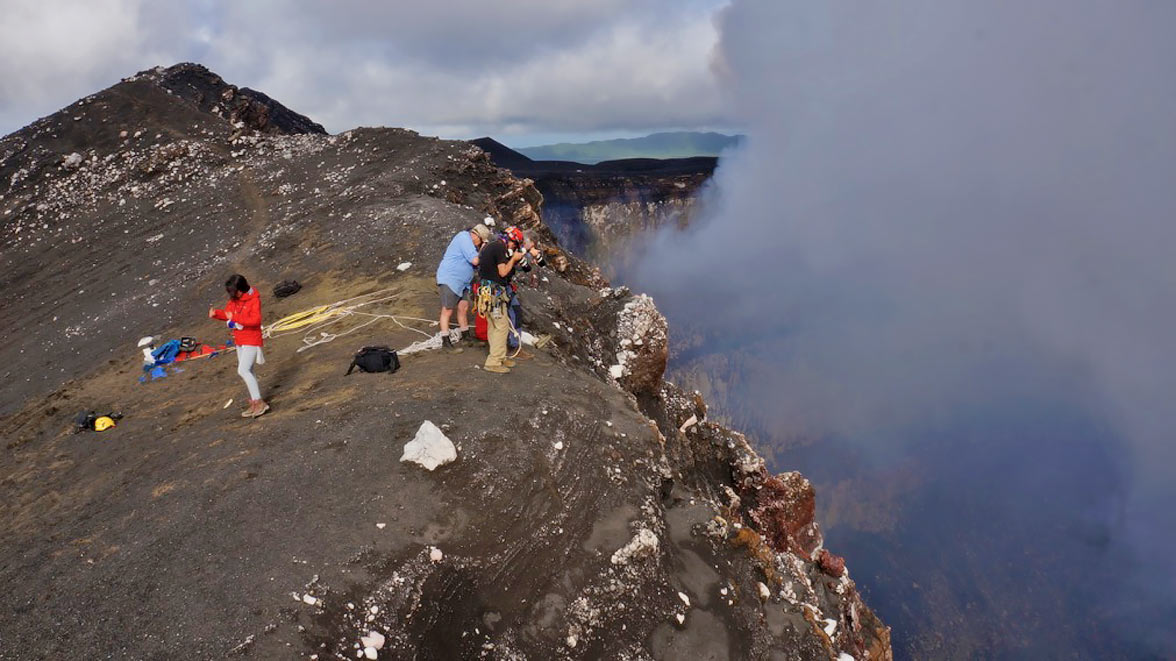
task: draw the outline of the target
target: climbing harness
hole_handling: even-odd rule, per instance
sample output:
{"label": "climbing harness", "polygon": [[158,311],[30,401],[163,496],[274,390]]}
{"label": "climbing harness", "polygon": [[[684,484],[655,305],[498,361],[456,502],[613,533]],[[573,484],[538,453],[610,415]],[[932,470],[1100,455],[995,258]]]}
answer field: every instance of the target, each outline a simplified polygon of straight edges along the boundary
{"label": "climbing harness", "polygon": [[507,356],[512,359],[521,353],[523,344],[521,334],[510,319],[508,307],[511,299],[511,293],[508,287],[484,278],[477,286],[475,309],[476,314],[488,319],[497,311],[506,317],[509,327],[509,333],[517,338],[516,346],[513,352]]}

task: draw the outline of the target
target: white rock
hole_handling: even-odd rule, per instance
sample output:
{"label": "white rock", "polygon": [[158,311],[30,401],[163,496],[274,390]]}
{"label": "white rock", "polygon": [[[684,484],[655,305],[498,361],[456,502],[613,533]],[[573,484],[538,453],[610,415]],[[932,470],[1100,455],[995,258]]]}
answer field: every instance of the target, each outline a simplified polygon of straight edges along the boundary
{"label": "white rock", "polygon": [[402,272],[407,270],[412,266],[412,262],[402,262],[397,266],[397,270]]}
{"label": "white rock", "polygon": [[221,408],[226,409],[234,402],[233,398],[230,398],[224,405],[224,406]]}
{"label": "white rock", "polygon": [[406,444],[400,462],[408,461],[415,463],[431,471],[439,466],[452,462],[457,458],[456,447],[432,421],[425,420],[421,425],[413,440]]}
{"label": "white rock", "polygon": [[442,551],[436,547],[432,547],[429,554],[430,560],[434,562],[438,562],[442,560],[444,556]]}
{"label": "white rock", "polygon": [[377,528],[382,530],[383,529],[386,527],[386,523],[377,523],[376,526]]}
{"label": "white rock", "polygon": [[762,582],[757,582],[760,598],[767,601],[770,597],[770,591],[768,587]]}
{"label": "white rock", "polygon": [[378,658],[378,654],[376,649],[370,646],[364,648],[363,653],[364,657],[371,660],[374,660]]}
{"label": "white rock", "polygon": [[657,551],[659,544],[657,536],[648,529],[642,527],[634,536],[631,541],[611,555],[611,562],[615,565],[628,564],[631,560],[651,556]]}
{"label": "white rock", "polygon": [[624,367],[619,364],[615,364],[609,367],[609,373],[611,377],[615,379],[619,379],[623,377],[624,373]]}
{"label": "white rock", "polygon": [[385,637],[380,633],[376,631],[369,631],[369,635],[361,637],[361,644],[366,648],[382,649],[385,643]]}
{"label": "white rock", "polygon": [[675,617],[680,625],[684,624],[685,616],[685,615],[681,613],[677,613]]}
{"label": "white rock", "polygon": [[374,615],[379,613],[379,607],[375,605],[374,605],[370,607],[370,613]]}
{"label": "white rock", "polygon": [[687,607],[691,606],[689,596],[682,592],[678,592],[678,597]]}
{"label": "white rock", "polygon": [[493,227],[496,222],[494,218],[490,216],[488,216],[483,219],[483,223],[488,227]]}
{"label": "white rock", "polygon": [[679,428],[680,432],[684,433],[691,427],[695,425],[698,421],[696,415],[691,415]]}
{"label": "white rock", "polygon": [[569,635],[566,640],[568,647],[575,648],[578,642],[577,636],[573,635]]}
{"label": "white rock", "polygon": [[838,661],[855,661],[854,657],[844,652],[841,652],[838,657]]}
{"label": "white rock", "polygon": [[833,619],[824,619],[825,624],[824,631],[828,636],[832,637],[837,627],[837,621]]}
{"label": "white rock", "polygon": [[318,600],[313,596],[309,594],[304,594],[302,597],[302,601],[307,604],[312,606],[317,604]]}
{"label": "white rock", "polygon": [[557,441],[554,445],[553,447],[557,450],[561,450],[565,447],[562,441]]}

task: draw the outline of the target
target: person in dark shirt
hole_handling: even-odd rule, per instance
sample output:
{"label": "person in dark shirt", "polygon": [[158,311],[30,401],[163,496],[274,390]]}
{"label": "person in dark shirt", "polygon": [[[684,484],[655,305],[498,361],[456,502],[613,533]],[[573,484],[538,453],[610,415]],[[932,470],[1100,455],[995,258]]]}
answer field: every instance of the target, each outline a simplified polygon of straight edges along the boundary
{"label": "person in dark shirt", "polygon": [[539,251],[529,244],[524,246],[525,240],[520,229],[511,226],[503,236],[486,244],[479,255],[479,297],[490,301],[484,310],[481,304],[478,309],[487,318],[487,334],[489,353],[484,365],[484,370],[496,373],[509,373],[515,362],[506,358],[508,337],[510,333],[509,307],[511,296],[510,281],[517,265],[528,255],[538,259]]}

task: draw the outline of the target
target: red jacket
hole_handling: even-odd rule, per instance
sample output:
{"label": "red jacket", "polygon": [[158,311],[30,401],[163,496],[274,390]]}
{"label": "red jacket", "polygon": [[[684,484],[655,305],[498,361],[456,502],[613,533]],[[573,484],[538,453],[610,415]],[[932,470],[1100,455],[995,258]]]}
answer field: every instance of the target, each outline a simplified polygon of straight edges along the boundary
{"label": "red jacket", "polygon": [[244,327],[243,329],[233,329],[234,344],[240,346],[263,346],[261,323],[262,319],[260,297],[255,288],[251,288],[248,292],[228,301],[224,310],[214,310],[215,318],[227,322],[231,313],[231,321]]}

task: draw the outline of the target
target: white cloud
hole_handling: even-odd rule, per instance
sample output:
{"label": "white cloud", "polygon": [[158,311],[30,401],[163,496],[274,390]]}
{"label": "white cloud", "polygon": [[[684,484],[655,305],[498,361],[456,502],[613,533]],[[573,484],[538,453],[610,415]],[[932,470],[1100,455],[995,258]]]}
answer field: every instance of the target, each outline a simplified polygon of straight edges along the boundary
{"label": "white cloud", "polygon": [[0,83],[0,131],[7,132],[139,70],[186,60],[200,61],[233,83],[259,89],[337,132],[358,125],[405,126],[450,137],[538,133],[622,131],[677,127],[707,127],[722,123],[719,95],[710,70],[710,57],[718,36],[711,17],[722,0],[668,0],[576,2],[569,0],[516,0],[498,3],[466,0],[438,3],[305,2],[193,0],[178,14],[141,0],[63,0],[29,6],[8,16],[0,30],[0,57],[16,64]]}

